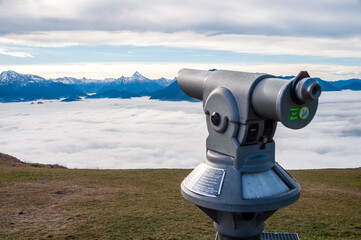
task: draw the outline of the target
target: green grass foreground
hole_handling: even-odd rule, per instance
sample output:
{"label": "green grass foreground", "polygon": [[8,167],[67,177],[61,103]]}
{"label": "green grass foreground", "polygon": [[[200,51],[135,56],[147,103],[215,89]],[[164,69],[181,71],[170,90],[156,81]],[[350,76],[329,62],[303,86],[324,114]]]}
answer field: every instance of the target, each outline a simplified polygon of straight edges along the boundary
{"label": "green grass foreground", "polygon": [[[214,239],[215,231],[211,220],[194,205],[184,200],[180,193],[180,183],[191,170],[88,170],[0,167],[0,239],[149,239],[169,239]],[[266,232],[297,232],[301,240],[316,239],[361,239],[361,169],[346,169],[344,170],[305,170],[289,171],[292,176],[296,178],[302,187],[301,199],[296,203],[275,213],[266,223]]]}

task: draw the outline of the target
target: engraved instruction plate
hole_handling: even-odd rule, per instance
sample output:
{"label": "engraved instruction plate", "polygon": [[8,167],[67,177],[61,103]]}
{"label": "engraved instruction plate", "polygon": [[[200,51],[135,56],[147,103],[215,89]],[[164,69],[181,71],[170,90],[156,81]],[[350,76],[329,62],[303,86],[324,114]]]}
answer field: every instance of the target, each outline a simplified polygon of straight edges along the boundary
{"label": "engraved instruction plate", "polygon": [[204,163],[202,163],[194,169],[187,177],[184,181],[184,186],[191,191],[204,196],[214,197],[218,197],[220,195],[223,182],[225,173],[225,169],[216,168],[208,166]]}

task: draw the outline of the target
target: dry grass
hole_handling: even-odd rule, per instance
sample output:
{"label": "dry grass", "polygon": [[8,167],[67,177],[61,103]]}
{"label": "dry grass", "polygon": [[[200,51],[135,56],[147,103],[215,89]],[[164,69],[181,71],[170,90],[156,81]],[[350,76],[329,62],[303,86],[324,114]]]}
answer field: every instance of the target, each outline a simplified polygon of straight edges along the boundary
{"label": "dry grass", "polygon": [[25,168],[30,167],[49,168],[59,168],[66,169],[66,167],[55,164],[49,164],[31,163],[27,163],[20,160],[14,157],[7,154],[1,153],[0,154],[0,167],[21,167]]}
{"label": "dry grass", "polygon": [[[214,239],[215,232],[211,220],[196,207],[183,199],[180,193],[180,183],[191,170],[171,170],[167,169],[151,170],[86,170],[0,167],[0,239],[149,239]],[[348,169],[346,170],[322,170],[290,171],[297,178],[302,187],[301,199],[295,204],[279,211],[266,222],[266,231],[297,232],[302,240],[311,239],[361,239],[361,169]]]}

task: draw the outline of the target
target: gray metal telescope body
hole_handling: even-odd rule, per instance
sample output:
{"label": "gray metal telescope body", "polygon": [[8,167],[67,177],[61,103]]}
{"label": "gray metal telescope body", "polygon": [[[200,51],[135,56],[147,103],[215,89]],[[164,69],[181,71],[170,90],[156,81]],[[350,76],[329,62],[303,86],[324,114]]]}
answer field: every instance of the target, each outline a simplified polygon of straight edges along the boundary
{"label": "gray metal telescope body", "polygon": [[288,128],[299,129],[306,126],[313,118],[317,109],[321,88],[317,81],[310,78],[307,72],[302,72],[292,81],[278,78],[265,74],[219,70],[213,71],[205,71],[189,69],[181,69],[178,75],[178,81],[181,88],[188,96],[203,101],[203,108],[206,118],[209,135],[206,142],[207,151],[206,160],[194,169],[181,184],[181,192],[186,199],[200,207],[207,215],[211,217],[218,232],[216,239],[222,240],[229,239],[261,239],[264,223],[277,209],[287,206],[297,201],[300,195],[300,186],[275,160],[275,145],[273,138],[278,120]]}

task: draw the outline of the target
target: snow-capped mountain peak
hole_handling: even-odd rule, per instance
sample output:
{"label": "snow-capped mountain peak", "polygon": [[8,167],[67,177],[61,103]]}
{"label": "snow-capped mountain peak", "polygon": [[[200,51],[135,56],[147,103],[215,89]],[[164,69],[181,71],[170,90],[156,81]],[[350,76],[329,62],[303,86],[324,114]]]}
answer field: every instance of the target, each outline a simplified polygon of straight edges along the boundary
{"label": "snow-capped mountain peak", "polygon": [[71,77],[61,77],[63,78],[58,78],[51,81],[58,82],[60,82],[66,84],[74,84],[80,81],[81,81],[81,80]]}
{"label": "snow-capped mountain peak", "polygon": [[47,80],[43,78],[36,75],[26,75],[20,74],[14,71],[8,70],[10,71],[5,71],[0,74],[0,84],[3,85],[15,84],[17,85],[24,86],[30,83],[36,83],[44,81],[46,81]]}
{"label": "snow-capped mountain peak", "polygon": [[151,80],[147,78],[142,75],[137,71],[133,74],[133,75],[129,77],[122,76],[119,78],[115,80],[118,82],[127,83],[144,82],[150,81]]}
{"label": "snow-capped mountain peak", "polygon": [[137,71],[132,75],[132,78],[145,79],[145,77]]}
{"label": "snow-capped mountain peak", "polygon": [[21,75],[14,71],[8,70],[10,71],[5,71],[0,74],[0,81],[3,82],[7,82],[21,77]]}
{"label": "snow-capped mountain peak", "polygon": [[144,81],[149,80],[149,79],[145,77],[137,71],[132,75],[133,76],[127,78],[128,81]]}

